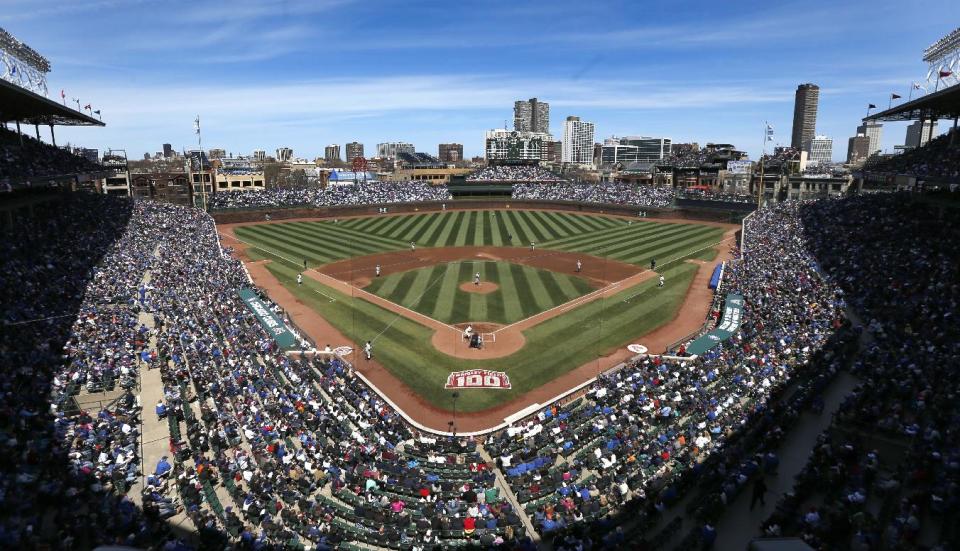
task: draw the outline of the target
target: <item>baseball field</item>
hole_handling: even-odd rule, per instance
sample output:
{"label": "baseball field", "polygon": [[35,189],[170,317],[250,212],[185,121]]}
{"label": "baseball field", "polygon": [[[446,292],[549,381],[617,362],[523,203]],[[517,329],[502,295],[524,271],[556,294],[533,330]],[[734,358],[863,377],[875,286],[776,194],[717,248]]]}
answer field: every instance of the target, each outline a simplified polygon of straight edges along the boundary
{"label": "baseball field", "polygon": [[[226,244],[239,246],[245,259],[264,266],[282,287],[319,315],[354,347],[371,340],[376,363],[431,407],[448,411],[451,406],[451,391],[443,389],[449,372],[470,369],[502,370],[511,378],[511,390],[463,390],[455,408],[466,414],[504,404],[636,341],[674,319],[690,290],[695,276],[729,242],[729,228],[692,222],[662,222],[601,215],[546,211],[501,209],[245,224],[220,227]],[[483,350],[469,349],[461,334],[467,324],[486,336]],[[321,334],[310,334],[319,346],[337,339]],[[362,372],[365,363],[358,351],[351,358]]]}

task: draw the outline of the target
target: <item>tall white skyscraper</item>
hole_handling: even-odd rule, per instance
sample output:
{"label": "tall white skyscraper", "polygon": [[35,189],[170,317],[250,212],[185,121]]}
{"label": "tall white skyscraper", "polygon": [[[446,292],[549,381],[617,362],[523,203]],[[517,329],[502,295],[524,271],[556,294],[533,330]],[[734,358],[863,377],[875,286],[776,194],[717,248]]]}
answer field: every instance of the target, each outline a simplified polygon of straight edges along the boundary
{"label": "tall white skyscraper", "polygon": [[570,116],[565,120],[562,147],[562,162],[566,163],[587,164],[592,164],[593,158],[595,125],[591,122],[581,121],[577,116]]}
{"label": "tall white skyscraper", "polygon": [[808,158],[810,162],[823,164],[832,162],[832,138],[826,136],[816,135],[809,143],[809,156]]}
{"label": "tall white skyscraper", "polygon": [[905,147],[916,148],[921,147],[927,143],[931,134],[931,125],[932,127],[932,136],[937,137],[937,121],[926,120],[921,127],[921,121],[918,120],[909,125],[906,130]]}
{"label": "tall white skyscraper", "polygon": [[868,121],[857,127],[857,134],[862,134],[869,138],[869,147],[868,156],[874,154],[882,149],[882,133],[883,125],[875,121]]}

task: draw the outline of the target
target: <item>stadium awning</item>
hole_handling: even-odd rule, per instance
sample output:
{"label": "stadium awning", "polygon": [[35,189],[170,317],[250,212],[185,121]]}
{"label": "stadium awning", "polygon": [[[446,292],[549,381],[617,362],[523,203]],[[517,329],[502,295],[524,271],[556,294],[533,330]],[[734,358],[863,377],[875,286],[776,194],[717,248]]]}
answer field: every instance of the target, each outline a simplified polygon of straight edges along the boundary
{"label": "stadium awning", "polygon": [[862,121],[908,121],[933,118],[942,119],[949,119],[960,117],[960,84],[952,86],[923,96],[883,111],[864,117]]}
{"label": "stadium awning", "polygon": [[65,106],[50,99],[0,79],[0,122],[12,122],[17,121],[28,124],[72,126],[105,126],[102,121]]}

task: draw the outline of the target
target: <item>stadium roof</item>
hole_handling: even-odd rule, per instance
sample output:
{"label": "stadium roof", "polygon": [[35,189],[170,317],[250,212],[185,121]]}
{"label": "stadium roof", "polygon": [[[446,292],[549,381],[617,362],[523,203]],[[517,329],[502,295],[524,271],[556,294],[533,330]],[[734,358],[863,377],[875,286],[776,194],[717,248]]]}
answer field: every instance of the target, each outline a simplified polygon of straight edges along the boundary
{"label": "stadium roof", "polygon": [[50,99],[0,79],[0,121],[7,122],[19,121],[23,123],[45,125],[80,126],[105,126],[102,121],[65,106]]}
{"label": "stadium roof", "polygon": [[933,117],[940,119],[950,119],[960,116],[960,83],[944,89],[925,95],[892,108],[864,117],[863,121],[907,121],[925,119]]}

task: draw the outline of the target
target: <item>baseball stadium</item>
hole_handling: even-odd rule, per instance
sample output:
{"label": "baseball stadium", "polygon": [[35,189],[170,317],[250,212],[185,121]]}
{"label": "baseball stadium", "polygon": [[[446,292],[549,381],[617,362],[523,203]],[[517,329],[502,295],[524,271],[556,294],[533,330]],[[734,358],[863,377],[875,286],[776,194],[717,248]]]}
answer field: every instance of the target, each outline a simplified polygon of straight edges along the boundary
{"label": "baseball stadium", "polygon": [[[803,169],[809,152],[781,146],[752,163],[731,144],[672,150],[652,164],[621,166],[596,181],[545,160],[547,141],[498,132],[474,167],[449,169],[428,153],[397,151],[393,173],[358,155],[348,168],[296,174],[295,161],[222,158],[200,142],[200,116],[195,122],[197,149],[137,164],[119,149],[98,155],[56,144],[56,127],[105,127],[99,111],[47,98],[47,58],[0,28],[0,51],[7,69],[0,81],[0,328],[3,368],[0,430],[0,542],[8,549],[597,550],[770,549],[940,550],[960,546],[960,444],[957,372],[960,290],[960,84],[942,75],[959,60],[960,28],[929,47],[923,60],[941,74],[934,90],[867,114],[862,124],[916,120],[928,139],[896,155],[879,155],[844,173]],[[934,137],[931,123],[953,120],[952,127]]]}

